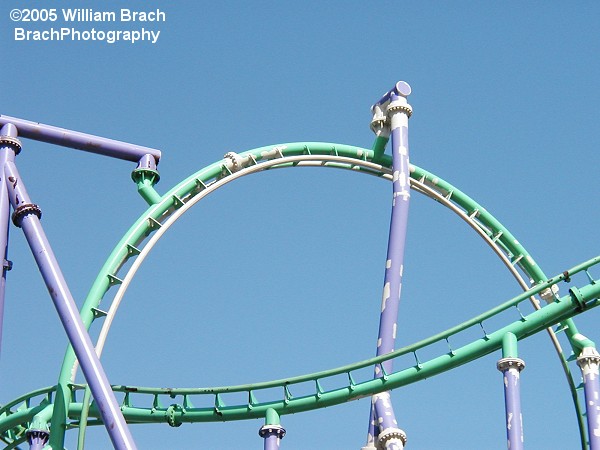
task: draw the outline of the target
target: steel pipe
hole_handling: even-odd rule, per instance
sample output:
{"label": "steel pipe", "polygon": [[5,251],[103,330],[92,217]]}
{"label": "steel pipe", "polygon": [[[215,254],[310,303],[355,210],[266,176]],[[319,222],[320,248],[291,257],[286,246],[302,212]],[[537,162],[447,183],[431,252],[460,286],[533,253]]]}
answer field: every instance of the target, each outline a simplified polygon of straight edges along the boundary
{"label": "steel pipe", "polygon": [[157,164],[161,156],[161,152],[155,149],[75,131],[25,120],[4,115],[0,115],[0,126],[11,124],[17,128],[20,136],[26,138],[57,145],[134,162],[137,162],[148,154],[153,156]]}

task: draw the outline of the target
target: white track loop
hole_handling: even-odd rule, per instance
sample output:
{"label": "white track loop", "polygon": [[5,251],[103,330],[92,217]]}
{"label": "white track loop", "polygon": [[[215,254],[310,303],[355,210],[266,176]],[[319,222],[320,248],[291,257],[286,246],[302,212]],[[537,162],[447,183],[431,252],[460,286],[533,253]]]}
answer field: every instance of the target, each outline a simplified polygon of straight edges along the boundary
{"label": "white track loop", "polygon": [[[203,198],[217,189],[232,181],[243,176],[273,168],[280,165],[293,164],[297,166],[322,167],[329,163],[338,163],[351,170],[360,168],[371,169],[363,173],[379,177],[379,173],[384,173],[383,178],[391,180],[391,172],[384,167],[380,165],[352,158],[329,155],[298,155],[300,156],[282,157],[253,165],[233,173],[210,184],[202,191],[190,199],[172,214],[168,218],[152,235],[135,259],[121,283],[104,320],[96,345],[96,351],[99,357],[101,355],[107,338],[108,333],[123,297],[138,269],[154,246],[166,231],[190,208]],[[76,359],[72,373],[74,378],[78,363]],[[335,168],[343,168],[339,166],[328,166]]]}
{"label": "white track loop", "polygon": [[[259,163],[233,173],[212,183],[173,212],[163,224],[153,234],[131,265],[112,301],[106,316],[96,344],[96,353],[101,355],[111,326],[124,295],[137,271],[154,246],[166,231],[190,208],[207,195],[228,183],[243,176],[284,165],[307,166],[320,166],[337,168],[358,169],[367,169],[364,173],[391,180],[392,176],[389,169],[378,164],[346,157],[327,155],[298,155],[300,156],[283,157]],[[479,224],[463,210],[433,188],[418,180],[410,179],[411,187],[417,191],[433,199],[447,207],[469,225],[494,251],[524,290],[529,288],[526,282],[499,245],[489,237]],[[560,353],[560,345],[553,332],[549,329],[554,345]],[[538,301],[533,298],[531,300],[536,309],[539,308]],[[76,360],[72,372],[74,378],[78,365]],[[327,163],[337,163],[329,167]]]}

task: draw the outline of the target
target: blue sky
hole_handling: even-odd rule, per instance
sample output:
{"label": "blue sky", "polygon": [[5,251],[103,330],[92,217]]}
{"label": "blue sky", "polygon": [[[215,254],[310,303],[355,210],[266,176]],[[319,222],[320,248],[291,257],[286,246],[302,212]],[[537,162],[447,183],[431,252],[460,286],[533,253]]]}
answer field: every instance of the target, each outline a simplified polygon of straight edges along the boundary
{"label": "blue sky", "polygon": [[[239,152],[265,145],[298,141],[326,141],[371,147],[369,106],[400,78],[412,84],[410,131],[411,162],[449,181],[478,201],[506,225],[550,276],[598,254],[598,104],[600,7],[594,2],[331,2],[75,1],[52,2],[5,0],[0,9],[0,38],[3,56],[1,113],[161,149],[159,193],[231,151]],[[111,383],[156,386],[205,386],[262,381],[335,367],[371,357],[375,352],[392,187],[380,180],[344,172],[300,168],[251,176],[220,190],[192,209],[155,248],[129,291],[107,343],[103,361]],[[107,255],[145,207],[129,176],[136,165],[26,140],[17,163],[33,201],[43,208],[42,222],[76,300],[80,305]],[[462,321],[517,294],[518,287],[480,239],[438,205],[416,194],[411,203],[403,294],[400,310],[398,344],[408,344]],[[409,439],[408,449],[505,449],[502,379],[494,364],[501,355],[492,355],[454,371],[393,392],[396,414]],[[10,256],[15,268],[9,273],[0,372],[0,404],[31,390],[55,383],[67,340],[19,230],[11,229]],[[25,7],[164,10],[168,21],[154,24],[99,24],[105,30],[146,26],[162,32],[157,43],[49,42],[15,42],[9,11]],[[521,342],[520,355],[528,365],[522,375],[525,440],[528,448],[578,448],[578,435],[567,388],[545,334]],[[362,400],[330,409],[281,418],[287,431],[281,449],[358,449],[365,443],[369,402]],[[258,420],[245,423],[135,426],[131,429],[139,448],[262,448]],[[598,341],[598,310],[576,320],[582,331]],[[105,430],[90,430],[87,449],[104,449],[109,444]]]}

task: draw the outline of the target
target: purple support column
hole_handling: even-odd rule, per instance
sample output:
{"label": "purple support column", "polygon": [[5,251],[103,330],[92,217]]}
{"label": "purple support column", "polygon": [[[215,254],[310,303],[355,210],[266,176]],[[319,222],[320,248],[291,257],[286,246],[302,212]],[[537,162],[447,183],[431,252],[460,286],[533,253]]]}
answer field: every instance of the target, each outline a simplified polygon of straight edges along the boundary
{"label": "purple support column", "polygon": [[279,425],[265,425],[259,430],[259,434],[264,440],[264,450],[279,450],[280,446],[280,440],[284,437],[285,433],[285,429]]}
{"label": "purple support column", "polygon": [[114,448],[120,450],[129,450],[137,448],[130,433],[119,406],[105,374],[90,338],[79,314],[78,310],[40,223],[41,212],[38,206],[31,203],[23,182],[13,162],[7,161],[4,167],[4,175],[6,179],[10,201],[14,210],[13,217],[14,224],[22,229],[53,301],[56,309],[77,357],[95,400]]}
{"label": "purple support column", "polygon": [[[397,327],[397,321],[404,266],[404,252],[408,217],[409,199],[410,201],[408,135],[408,120],[412,112],[406,98],[411,92],[410,86],[403,82],[398,82],[393,90],[381,99],[385,102],[388,98],[387,111],[391,132],[393,181],[393,198],[381,313],[377,345],[377,356],[389,353],[394,350]],[[372,401],[373,406],[369,429],[369,441],[374,435],[377,450],[402,450],[406,442],[406,434],[398,426],[392,406],[389,391],[373,396]],[[392,361],[385,361],[382,366],[386,373],[392,373]],[[375,369],[375,377],[382,376],[382,368],[378,365]]]}
{"label": "purple support column", "polygon": [[524,441],[523,438],[523,431],[522,414],[520,396],[520,373],[525,367],[524,361],[516,357],[504,357],[498,361],[497,367],[503,374],[505,397],[506,425],[507,431],[507,448],[510,450],[522,450]]}
{"label": "purple support column", "polygon": [[377,394],[372,397],[375,413],[376,425],[379,431],[377,435],[376,446],[377,450],[403,450],[407,440],[406,434],[403,430],[399,429],[391,402],[389,391]]}
{"label": "purple support column", "polygon": [[599,377],[600,355],[594,347],[585,347],[577,359],[577,363],[581,369],[583,377],[588,431],[590,450],[600,450],[600,388]]}
{"label": "purple support column", "polygon": [[371,411],[369,419],[369,423],[367,441],[365,446],[360,449],[363,450],[372,450],[376,449],[375,444],[375,440],[377,433],[378,429],[375,423],[375,409],[373,403],[373,399],[372,397],[371,407]]}
{"label": "purple support column", "polygon": [[27,439],[30,446],[30,450],[42,450],[46,445],[48,441],[49,437],[48,431],[42,430],[31,430],[27,432]]}
{"label": "purple support column", "polygon": [[[3,329],[3,321],[5,296],[6,276],[7,271],[10,270],[10,263],[8,260],[8,231],[10,208],[10,203],[6,184],[3,179],[3,169],[0,172],[0,263],[2,263],[2,271],[0,279],[0,350],[2,341]],[[3,168],[6,161],[14,161],[15,155],[21,150],[21,145],[17,137],[18,134],[15,126],[11,124],[6,124],[0,130],[0,168]]]}
{"label": "purple support column", "polygon": [[279,415],[273,408],[269,408],[266,413],[266,424],[259,429],[259,434],[264,440],[264,450],[279,450],[281,439],[286,435],[286,431],[279,423]]}

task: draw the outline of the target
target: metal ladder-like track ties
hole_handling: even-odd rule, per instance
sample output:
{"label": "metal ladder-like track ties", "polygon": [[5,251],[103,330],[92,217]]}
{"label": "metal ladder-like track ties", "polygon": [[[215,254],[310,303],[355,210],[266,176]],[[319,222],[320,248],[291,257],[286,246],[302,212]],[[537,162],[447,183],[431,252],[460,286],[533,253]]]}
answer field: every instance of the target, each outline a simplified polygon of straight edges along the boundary
{"label": "metal ladder-like track ties", "polygon": [[[333,370],[270,382],[248,385],[193,389],[177,388],[166,389],[125,386],[113,386],[114,391],[126,394],[121,406],[125,416],[129,422],[157,421],[178,423],[183,422],[232,420],[261,417],[267,408],[276,408],[282,413],[293,413],[330,405],[409,384],[451,369],[499,348],[506,329],[511,329],[522,338],[543,329],[548,325],[547,320],[558,321],[562,318],[580,311],[581,305],[574,302],[569,295],[552,304],[544,307],[548,312],[538,311],[531,313],[523,320],[519,318],[509,326],[490,332],[483,332],[488,337],[427,360],[422,360],[416,352],[437,342],[448,342],[450,338],[474,326],[479,328],[485,320],[525,301],[531,296],[565,279],[559,275],[548,282],[538,286],[456,327],[422,341],[397,350],[390,354]],[[379,379],[357,380],[348,374],[383,362],[387,359],[394,359],[407,354],[414,354],[414,364],[396,370]],[[600,292],[597,282],[578,289],[583,293],[580,299],[589,308],[598,306],[597,298]],[[192,408],[190,397],[208,395],[213,396],[215,408]],[[222,396],[237,392],[246,392],[246,398],[252,398],[253,408],[248,408],[248,402],[226,404]],[[348,383],[327,390],[322,387],[321,381],[329,378],[333,379],[339,374],[346,374]],[[313,395],[293,396],[294,386],[312,380],[315,387]],[[281,400],[260,402],[261,391],[266,391],[280,386],[283,393]],[[134,406],[128,394],[134,391],[138,396],[149,395],[151,399],[149,406]],[[182,403],[176,408],[164,407],[160,401],[161,395],[167,395],[171,398],[182,397]],[[570,271],[574,274],[600,262],[600,256]],[[23,411],[22,421],[30,420],[36,409],[30,406]],[[70,416],[81,410],[82,404],[72,403]],[[90,417],[98,418],[98,412],[93,409],[90,413]],[[0,409],[0,416],[4,413],[5,409]],[[83,386],[73,386],[74,390]]]}
{"label": "metal ladder-like track ties", "polygon": [[[462,211],[478,211],[475,217],[471,217],[470,224],[474,230],[481,230],[480,236],[485,238],[484,234],[493,238],[488,243],[504,263],[522,288],[526,289],[531,285],[546,279],[546,277],[523,247],[513,237],[508,230],[502,228],[496,220],[479,205],[467,207],[465,203],[464,195],[461,191],[455,198],[452,205],[445,205],[451,209],[456,208]],[[584,413],[582,409],[583,402],[577,393],[575,377],[568,366],[568,357],[563,350],[554,331],[548,327],[547,332],[561,363],[571,394],[578,422],[581,441],[583,449],[588,448],[584,418]],[[434,175],[425,173],[419,178],[423,185],[432,186],[433,190],[441,197],[451,190],[454,192],[454,188]],[[515,270],[513,262],[529,279],[529,283]],[[530,301],[534,308],[539,309],[539,300],[532,297]],[[561,330],[570,330],[571,324],[561,324]],[[485,223],[481,222],[478,217],[485,219]],[[571,336],[569,340],[573,347]],[[438,196],[437,201],[442,202]],[[551,298],[546,296],[548,302]],[[557,297],[554,292],[552,297]]]}
{"label": "metal ladder-like track ties", "polygon": [[[453,186],[416,166],[411,166],[411,188],[432,198],[452,211],[473,228],[498,256],[525,290],[531,285],[523,279],[511,263],[509,255],[525,255],[516,265],[536,283],[530,290],[491,310],[448,330],[380,357],[332,370],[264,383],[216,388],[174,388],[169,390],[127,386],[113,386],[114,391],[125,396],[121,407],[127,420],[135,423],[163,421],[172,423],[263,418],[267,410],[274,409],[280,414],[299,412],[332,405],[396,388],[446,371],[500,348],[499,335],[511,329],[520,339],[579,313],[582,307],[592,308],[599,304],[594,299],[600,289],[595,281],[579,288],[575,297],[568,295],[543,306],[543,314],[515,311],[515,322],[499,330],[486,330],[488,338],[458,347],[449,344],[461,341],[454,337],[510,308],[518,308],[521,303],[566,279],[564,274],[548,280],[527,256],[526,252],[507,230],[479,205]],[[239,154],[243,158],[248,158],[248,165],[221,178],[224,161],[219,161],[191,175],[166,193],[139,218],[116,246],[98,275],[82,308],[82,315],[89,326],[101,301],[107,304],[100,337],[96,346],[99,354],[124,293],[139,267],[159,239],[181,215],[203,198],[220,187],[243,176],[274,168],[299,166],[325,160],[336,164],[335,168],[373,175],[389,180],[393,178],[390,156],[382,155],[377,163],[372,162],[374,151],[335,143],[336,156],[330,154],[334,145],[323,143],[294,143],[255,149]],[[23,430],[38,414],[53,406],[49,400],[34,401],[41,394],[31,393],[0,408],[0,432],[5,439],[22,435]],[[386,378],[360,378],[366,369],[392,359],[400,361],[402,356],[418,351],[420,356],[427,353],[420,350],[440,342],[444,343],[451,351],[413,365],[386,372]],[[215,399],[216,394],[225,395],[244,391],[246,400],[241,404],[230,402],[216,415],[213,408],[191,406],[194,398],[210,395]],[[70,349],[66,355],[58,384],[41,395],[51,396],[55,390],[72,392],[83,387],[72,384],[75,359]],[[183,403],[182,407],[157,409],[150,415],[152,400],[145,406],[135,406],[128,392],[136,392],[135,401],[143,400],[144,395],[167,395]],[[317,399],[316,381],[337,380],[336,375],[343,375],[348,383],[324,390]],[[72,400],[67,406],[66,414],[72,418],[79,417],[86,405]],[[567,271],[569,277],[599,262],[600,257]],[[292,396],[299,385],[306,392],[306,382],[316,386],[312,394]],[[64,416],[62,428],[51,430],[59,435],[77,423]],[[89,425],[98,424],[98,413],[92,405]],[[282,398],[274,401],[270,393],[273,388],[281,389]],[[122,281],[111,289],[109,275]],[[174,208],[173,196],[177,196],[184,204]],[[468,217],[476,210],[480,212],[473,217]],[[17,412],[18,406],[25,402],[24,407]],[[114,297],[105,298],[110,290]],[[444,197],[452,191],[450,200]],[[131,264],[124,264],[132,257]]]}
{"label": "metal ladder-like track ties", "polygon": [[[498,241],[501,237],[503,233],[503,231],[498,231],[495,235],[495,240]],[[423,187],[422,187],[417,188],[423,191],[427,191],[427,190],[424,185]],[[426,175],[423,173],[420,178],[422,180],[426,179]],[[361,153],[361,160],[364,156],[363,155],[367,153],[365,152],[359,152]],[[272,155],[277,157],[281,157],[281,153],[276,155]],[[483,227],[477,225],[478,228],[482,229]],[[439,179],[436,179],[436,183],[439,183]],[[432,195],[431,191],[428,195]],[[420,169],[415,170],[418,172],[419,170]],[[382,176],[379,173],[378,176]],[[277,146],[280,147],[282,146]],[[474,222],[477,223],[479,222]]]}

